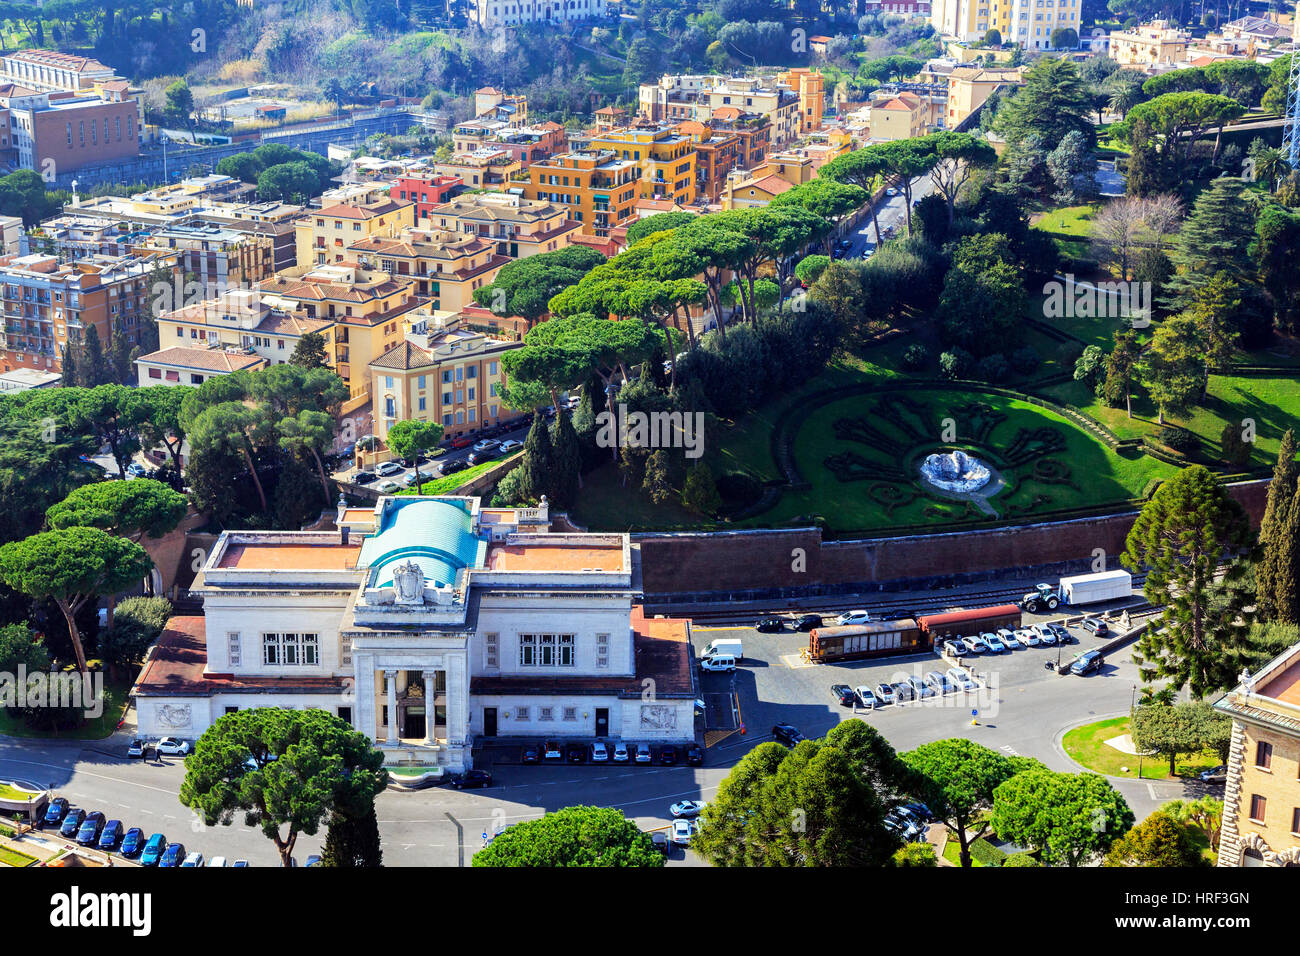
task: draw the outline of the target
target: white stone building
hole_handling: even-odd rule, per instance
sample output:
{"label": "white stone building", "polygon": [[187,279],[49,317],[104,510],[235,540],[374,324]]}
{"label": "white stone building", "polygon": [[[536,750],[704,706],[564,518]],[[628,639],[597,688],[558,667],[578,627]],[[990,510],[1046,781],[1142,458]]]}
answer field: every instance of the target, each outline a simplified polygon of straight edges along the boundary
{"label": "white stone building", "polygon": [[224,532],[191,589],[203,595],[204,615],[172,618],[134,688],[141,734],[196,738],[217,718],[231,710],[262,706],[319,707],[335,713],[375,740],[390,760],[465,769],[476,739],[535,737],[567,741],[605,738],[683,743],[694,740],[694,682],[688,621],[643,618],[639,604],[639,554],[626,535],[551,533],[546,509],[483,509],[477,497],[382,497],[373,509],[340,507],[337,532]]}
{"label": "white stone building", "polygon": [[531,23],[556,24],[607,17],[606,0],[475,0],[469,12],[469,19],[485,30],[500,27]]}

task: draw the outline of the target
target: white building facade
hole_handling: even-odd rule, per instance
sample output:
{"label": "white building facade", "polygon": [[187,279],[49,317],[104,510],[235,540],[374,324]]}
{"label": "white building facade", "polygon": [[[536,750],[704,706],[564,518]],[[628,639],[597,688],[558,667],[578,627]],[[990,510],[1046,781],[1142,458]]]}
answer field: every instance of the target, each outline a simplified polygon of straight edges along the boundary
{"label": "white building facade", "polygon": [[606,0],[475,0],[470,13],[470,19],[484,29],[532,23],[556,24],[607,17]]}
{"label": "white building facade", "polygon": [[639,604],[639,557],[626,535],[551,533],[546,509],[484,509],[477,498],[383,497],[373,509],[340,507],[337,532],[223,532],[191,589],[203,595],[204,615],[173,618],[134,688],[141,734],[196,737],[230,710],[261,706],[318,707],[336,714],[376,742],[389,761],[462,770],[471,765],[473,744],[501,737],[557,738],[570,741],[614,738],[677,743],[693,742],[695,687],[687,621],[643,618]]}

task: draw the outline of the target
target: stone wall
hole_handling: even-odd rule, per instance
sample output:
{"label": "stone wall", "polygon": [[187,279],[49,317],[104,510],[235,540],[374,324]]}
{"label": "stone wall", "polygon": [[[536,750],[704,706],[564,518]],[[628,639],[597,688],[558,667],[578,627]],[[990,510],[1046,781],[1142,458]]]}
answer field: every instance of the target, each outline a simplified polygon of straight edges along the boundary
{"label": "stone wall", "polygon": [[[1054,573],[1089,570],[1096,548],[1106,552],[1108,566],[1114,566],[1137,512],[999,528],[845,541],[825,541],[817,528],[733,532],[634,535],[641,551],[644,590],[649,597],[673,596],[678,599],[761,598],[939,586],[976,582],[1014,571]],[[1228,491],[1242,503],[1256,526],[1265,508],[1268,480],[1231,484]]]}

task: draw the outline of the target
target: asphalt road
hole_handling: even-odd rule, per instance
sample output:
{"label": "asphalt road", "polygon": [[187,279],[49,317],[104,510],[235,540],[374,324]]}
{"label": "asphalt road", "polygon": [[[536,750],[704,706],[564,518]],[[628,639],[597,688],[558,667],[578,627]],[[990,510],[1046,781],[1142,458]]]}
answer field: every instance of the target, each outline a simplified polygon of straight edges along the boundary
{"label": "asphalt road", "polygon": [[[906,201],[900,189],[898,195],[887,198],[877,209],[877,217],[883,239],[906,236]],[[871,217],[867,216],[854,231],[845,237],[852,243],[848,249],[837,254],[837,258],[860,259],[866,251],[874,252],[876,247],[875,232]],[[934,192],[934,185],[929,176],[924,176],[912,185],[912,201],[916,202]],[[892,230],[892,236],[885,236],[886,230]]]}

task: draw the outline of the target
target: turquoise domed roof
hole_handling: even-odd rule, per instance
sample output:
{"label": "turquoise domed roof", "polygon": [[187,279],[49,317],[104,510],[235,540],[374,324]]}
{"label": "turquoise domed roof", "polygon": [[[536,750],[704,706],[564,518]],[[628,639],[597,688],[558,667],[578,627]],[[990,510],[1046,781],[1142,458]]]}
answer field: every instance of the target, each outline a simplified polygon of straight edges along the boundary
{"label": "turquoise domed roof", "polygon": [[472,521],[467,502],[437,499],[403,498],[389,499],[378,530],[363,542],[359,562],[360,566],[376,569],[370,587],[392,587],[394,567],[411,560],[420,566],[429,585],[453,585],[461,568],[483,567],[488,543],[481,540],[472,532]]}

